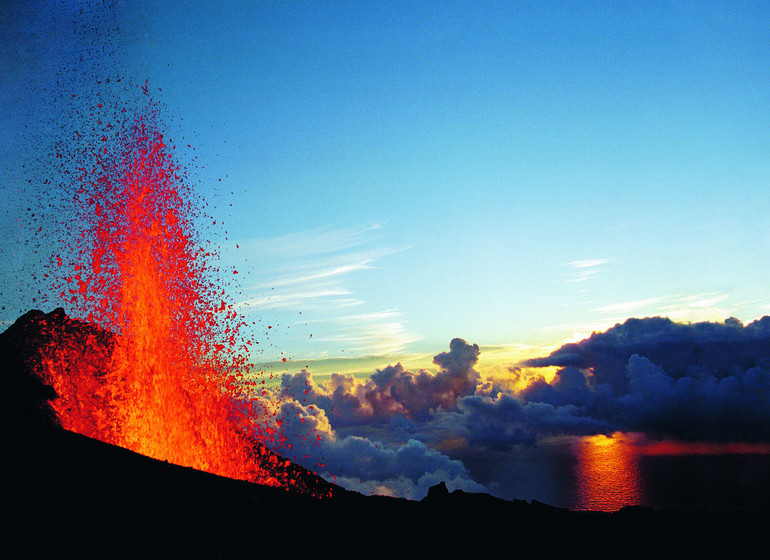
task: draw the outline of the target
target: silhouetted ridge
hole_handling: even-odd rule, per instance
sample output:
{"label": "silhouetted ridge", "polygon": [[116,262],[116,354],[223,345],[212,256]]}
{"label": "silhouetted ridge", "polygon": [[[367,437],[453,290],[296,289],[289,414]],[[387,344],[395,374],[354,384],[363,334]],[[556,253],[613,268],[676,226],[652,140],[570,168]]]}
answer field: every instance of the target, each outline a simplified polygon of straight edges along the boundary
{"label": "silhouetted ridge", "polygon": [[13,415],[6,428],[12,435],[5,460],[8,550],[23,557],[164,558],[241,558],[302,554],[360,555],[365,553],[452,555],[472,553],[501,553],[524,558],[550,558],[588,555],[592,558],[643,557],[770,558],[770,546],[765,536],[770,512],[698,509],[673,511],[627,508],[615,513],[572,512],[535,501],[503,500],[489,495],[449,490],[444,482],[432,487],[422,501],[363,495],[332,485],[288,461],[284,464],[301,484],[320,484],[332,489],[330,499],[316,499],[307,493],[235,480],[160,461],[59,428],[43,405],[56,395],[33,374],[41,344],[59,336],[98,337],[109,345],[110,335],[91,325],[68,319],[61,309],[49,314],[31,310],[0,335],[0,358],[5,369],[6,404]]}
{"label": "silhouetted ridge", "polygon": [[[41,359],[45,348],[60,346],[93,352],[95,348],[108,357],[115,343],[115,335],[93,324],[68,317],[61,307],[49,313],[33,310],[23,315],[0,336],[0,357],[7,370],[4,378],[8,381],[7,407],[13,418],[18,419],[21,434],[30,430],[43,426],[51,428],[59,425],[56,415],[49,403],[57,398],[56,391],[42,380],[39,373]],[[267,449],[262,443],[250,439],[251,454],[258,466],[275,473],[280,479],[290,481],[292,490],[308,492],[317,496],[329,494],[334,486],[304,468]],[[106,369],[96,373],[103,376]]]}

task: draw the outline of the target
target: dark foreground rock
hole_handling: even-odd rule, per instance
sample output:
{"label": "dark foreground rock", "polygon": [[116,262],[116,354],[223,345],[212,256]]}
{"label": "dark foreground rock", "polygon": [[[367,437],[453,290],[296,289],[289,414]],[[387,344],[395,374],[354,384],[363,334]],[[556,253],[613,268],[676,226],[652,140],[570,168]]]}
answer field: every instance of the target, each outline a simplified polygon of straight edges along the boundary
{"label": "dark foreground rock", "polygon": [[123,558],[273,558],[276,553],[290,557],[333,554],[335,558],[402,554],[438,557],[490,552],[512,558],[770,558],[767,534],[769,511],[699,510],[656,511],[646,508],[626,508],[616,513],[574,512],[535,502],[501,500],[490,495],[448,491],[445,485],[436,485],[422,502],[363,495],[334,486],[333,498],[317,499],[303,493],[236,481],[155,460],[57,428],[40,411],[40,403],[52,395],[28,378],[9,379],[22,373],[0,334],[0,347],[9,387],[26,391],[23,399],[5,390],[7,408],[20,415],[6,420],[4,494],[6,549],[11,557],[38,558],[78,557]]}
{"label": "dark foreground rock", "polygon": [[690,511],[655,511],[644,508],[629,508],[616,513],[571,512],[542,504],[501,500],[485,494],[434,492],[420,502],[362,495],[338,489],[333,499],[319,499],[282,489],[236,481],[161,462],[60,429],[39,427],[21,449],[10,449],[4,463],[12,468],[5,476],[5,527],[9,532],[8,550],[17,550],[19,557],[36,558],[55,557],[218,558],[263,557],[278,554],[302,555],[331,554],[347,556],[404,553],[432,554],[500,553],[513,558],[628,557],[691,558],[769,558],[766,534],[769,518],[766,512],[694,510]]}

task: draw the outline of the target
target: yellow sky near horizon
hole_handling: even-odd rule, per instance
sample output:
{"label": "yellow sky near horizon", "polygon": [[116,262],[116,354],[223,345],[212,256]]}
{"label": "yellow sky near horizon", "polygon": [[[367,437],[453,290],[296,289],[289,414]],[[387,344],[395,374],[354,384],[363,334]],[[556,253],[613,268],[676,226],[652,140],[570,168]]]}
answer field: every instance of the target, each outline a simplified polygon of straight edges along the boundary
{"label": "yellow sky near horizon", "polygon": [[[341,358],[316,358],[312,359],[290,358],[285,362],[279,361],[255,363],[252,370],[254,375],[272,385],[279,383],[282,375],[298,373],[306,369],[317,383],[323,383],[333,374],[350,375],[360,381],[364,381],[377,371],[399,363],[408,371],[416,372],[425,370],[435,373],[439,370],[432,360],[437,353],[405,353],[400,355]],[[552,380],[558,368],[553,367],[535,368],[524,367],[519,364],[531,358],[548,356],[557,346],[537,346],[521,344],[481,346],[479,359],[474,368],[481,374],[482,382],[502,381],[510,389],[521,390],[538,377],[543,377],[548,383]]]}

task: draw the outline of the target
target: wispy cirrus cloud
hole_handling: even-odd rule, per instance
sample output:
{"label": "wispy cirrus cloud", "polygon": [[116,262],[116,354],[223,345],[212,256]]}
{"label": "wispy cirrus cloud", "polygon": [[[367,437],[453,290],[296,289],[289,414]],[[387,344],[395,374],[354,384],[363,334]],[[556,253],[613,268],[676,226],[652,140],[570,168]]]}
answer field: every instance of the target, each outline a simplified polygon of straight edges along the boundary
{"label": "wispy cirrus cloud", "polygon": [[369,313],[340,315],[310,322],[320,327],[322,333],[316,337],[319,342],[332,342],[343,345],[352,352],[384,356],[404,351],[408,344],[422,339],[411,332],[405,326],[402,313],[397,308]]}
{"label": "wispy cirrus cloud", "polygon": [[687,295],[677,294],[614,303],[592,309],[593,312],[616,315],[624,319],[631,315],[660,315],[669,317],[676,320],[694,321],[717,320],[726,318],[731,311],[731,307],[722,304],[728,299],[728,294],[719,292],[704,293]]}
{"label": "wispy cirrus cloud", "polygon": [[672,320],[686,322],[719,321],[726,319],[736,312],[736,306],[729,304],[729,294],[721,292],[705,292],[694,294],[673,294],[613,302],[595,306],[588,310],[590,315],[577,322],[561,323],[540,329],[544,332],[563,333],[565,343],[572,342],[588,337],[591,333],[606,330],[633,317],[666,317]]}
{"label": "wispy cirrus cloud", "polygon": [[641,310],[653,308],[654,307],[661,303],[671,299],[671,296],[665,296],[661,297],[654,297],[641,299],[637,300],[617,302],[595,308],[590,311],[604,313],[620,314],[635,313]]}
{"label": "wispy cirrus cloud", "polygon": [[572,268],[580,269],[593,268],[605,264],[611,261],[611,259],[603,258],[599,259],[591,259],[571,261],[565,264]]}
{"label": "wispy cirrus cloud", "polygon": [[357,271],[375,268],[369,264],[374,259],[364,259],[362,262],[347,264],[342,264],[325,268],[320,268],[310,271],[304,275],[293,275],[284,277],[265,284],[254,286],[254,288],[258,288],[282,286],[303,284],[330,279],[352,273]]}
{"label": "wispy cirrus cloud", "polygon": [[[243,297],[236,304],[236,308],[247,313],[266,313],[293,311],[303,312],[303,324],[314,324],[314,346],[324,345],[322,353],[335,352],[327,348],[346,348],[351,351],[368,354],[382,354],[403,349],[418,338],[408,332],[402,313],[398,309],[371,310],[359,275],[376,273],[379,260],[408,248],[386,246],[380,242],[379,234],[382,228],[376,224],[367,226],[352,226],[335,229],[329,228],[316,228],[267,239],[252,239],[239,242],[239,253],[251,266],[244,275]],[[350,313],[351,308],[361,309],[360,313]]]}
{"label": "wispy cirrus cloud", "polygon": [[566,280],[569,282],[583,282],[594,277],[603,270],[602,266],[612,261],[612,259],[606,258],[593,259],[577,260],[564,263],[564,266],[568,267],[571,272],[570,277]]}
{"label": "wispy cirrus cloud", "polygon": [[357,272],[374,268],[375,261],[389,255],[405,250],[410,247],[391,247],[378,244],[376,235],[381,225],[336,228],[317,228],[270,238],[250,239],[238,242],[241,258],[251,263],[256,263],[257,267],[249,273],[249,282],[244,290],[251,292],[293,285],[297,291],[302,291],[304,286],[332,285]]}
{"label": "wispy cirrus cloud", "polygon": [[319,289],[311,291],[300,291],[280,293],[273,293],[243,300],[235,304],[234,308],[243,311],[265,307],[273,309],[295,309],[299,310],[311,308],[315,309],[327,307],[342,308],[363,304],[362,300],[352,297],[350,290],[338,289]]}
{"label": "wispy cirrus cloud", "polygon": [[343,253],[366,245],[372,242],[372,234],[383,228],[380,224],[364,226],[351,226],[340,228],[315,228],[298,231],[278,236],[263,238],[253,238],[240,241],[241,249],[251,254],[257,254],[267,260],[284,260],[302,257],[316,257],[323,254],[334,254]]}

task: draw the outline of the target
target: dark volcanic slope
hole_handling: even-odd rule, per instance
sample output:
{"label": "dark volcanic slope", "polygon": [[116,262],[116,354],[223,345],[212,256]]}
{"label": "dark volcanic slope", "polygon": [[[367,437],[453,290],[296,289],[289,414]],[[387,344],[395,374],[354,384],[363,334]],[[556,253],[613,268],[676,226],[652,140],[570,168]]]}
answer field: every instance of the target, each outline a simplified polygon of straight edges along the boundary
{"label": "dark volcanic slope", "polygon": [[442,486],[435,487],[423,502],[365,496],[334,487],[334,498],[320,500],[302,493],[231,480],[155,460],[63,430],[50,423],[37,405],[51,397],[50,391],[29,376],[18,356],[26,351],[6,333],[0,334],[0,351],[5,370],[7,409],[14,413],[7,425],[7,449],[4,502],[10,538],[8,549],[14,557],[99,557],[228,558],[333,554],[363,556],[400,553],[442,555],[447,553],[494,552],[517,558],[540,558],[576,556],[611,557],[768,558],[770,551],[765,534],[770,516],[767,512],[715,511],[655,511],[633,507],[614,514],[569,512],[534,502],[504,501],[487,495],[448,491]]}

